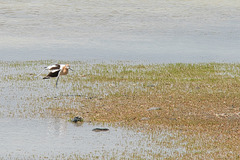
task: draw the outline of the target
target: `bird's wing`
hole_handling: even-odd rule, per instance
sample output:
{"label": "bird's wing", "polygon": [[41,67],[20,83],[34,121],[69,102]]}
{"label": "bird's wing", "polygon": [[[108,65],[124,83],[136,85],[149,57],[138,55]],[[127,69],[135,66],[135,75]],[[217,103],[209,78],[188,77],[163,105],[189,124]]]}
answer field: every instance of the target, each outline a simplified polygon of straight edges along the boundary
{"label": "bird's wing", "polygon": [[51,65],[47,67],[44,67],[44,70],[37,75],[36,74],[35,78],[39,76],[46,70],[47,70],[51,73],[54,73],[60,71],[60,65],[58,64],[53,64],[55,65]]}
{"label": "bird's wing", "polygon": [[60,70],[61,69],[59,64],[53,64],[55,65],[51,65],[46,68],[48,71],[52,73],[59,72]]}
{"label": "bird's wing", "polygon": [[61,69],[52,69],[54,70],[49,70],[49,72],[53,73],[58,72],[59,72],[59,74]]}
{"label": "bird's wing", "polygon": [[51,65],[46,68],[49,70],[53,70],[60,69],[60,65],[58,64],[53,64],[55,65]]}

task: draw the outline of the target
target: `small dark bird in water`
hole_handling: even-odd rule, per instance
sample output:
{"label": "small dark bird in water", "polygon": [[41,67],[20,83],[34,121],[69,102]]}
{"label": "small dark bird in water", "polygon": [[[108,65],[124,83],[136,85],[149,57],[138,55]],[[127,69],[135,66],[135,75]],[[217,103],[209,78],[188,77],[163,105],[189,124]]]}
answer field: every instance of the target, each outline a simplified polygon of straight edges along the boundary
{"label": "small dark bird in water", "polygon": [[73,71],[70,67],[69,64],[55,64],[44,68],[44,70],[36,76],[34,77],[38,77],[43,71],[48,70],[49,72],[49,74],[42,79],[50,79],[52,77],[57,77],[56,84],[56,88],[57,86],[60,75],[67,75],[68,73],[68,71],[69,69]]}

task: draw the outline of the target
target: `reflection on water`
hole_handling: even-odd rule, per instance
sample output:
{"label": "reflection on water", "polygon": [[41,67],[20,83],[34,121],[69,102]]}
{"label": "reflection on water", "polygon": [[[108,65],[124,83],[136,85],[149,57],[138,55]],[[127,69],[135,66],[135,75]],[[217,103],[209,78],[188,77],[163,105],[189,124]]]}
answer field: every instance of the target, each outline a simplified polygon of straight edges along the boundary
{"label": "reflection on water", "polygon": [[52,0],[32,1],[28,0],[22,1],[13,0],[0,2],[0,54],[5,56],[0,56],[0,60],[29,60],[52,59],[61,60],[65,59],[70,60],[90,60],[94,59],[107,60],[111,59],[116,60],[133,60],[157,62],[190,62],[213,61],[240,61],[239,51],[240,35],[240,19],[239,14],[240,4],[240,0],[213,0],[209,1],[205,0],[194,0],[190,1],[180,0],[153,0],[145,1],[141,0],[125,1],[94,1],[72,0],[62,1]]}
{"label": "reflection on water", "polygon": [[67,125],[66,121],[62,119],[52,118],[54,119],[49,119],[48,122],[48,135],[53,135],[59,137],[66,135]]}
{"label": "reflection on water", "polygon": [[[163,131],[154,137],[140,132],[136,132],[121,128],[117,128],[106,126],[111,130],[106,132],[93,132],[92,129],[100,126],[85,123],[81,125],[73,124],[57,118],[53,119],[28,119],[6,118],[0,118],[0,142],[0,158],[8,157],[27,158],[33,156],[53,157],[59,155],[69,156],[73,153],[79,155],[94,154],[101,155],[104,153],[115,153],[120,154],[124,153],[125,157],[134,153],[142,154],[143,158],[148,155],[147,153],[150,149],[152,153],[158,153],[166,157],[176,154],[180,155],[186,152],[185,148],[175,145],[180,139],[174,140],[174,134]],[[161,145],[166,141],[172,143],[172,147]]]}

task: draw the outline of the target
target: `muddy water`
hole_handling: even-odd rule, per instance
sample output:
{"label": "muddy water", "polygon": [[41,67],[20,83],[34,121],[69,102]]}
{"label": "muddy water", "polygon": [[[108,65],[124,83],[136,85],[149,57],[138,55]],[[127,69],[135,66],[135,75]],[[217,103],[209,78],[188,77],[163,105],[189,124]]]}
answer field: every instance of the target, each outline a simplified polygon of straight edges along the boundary
{"label": "muddy water", "polygon": [[[157,143],[163,143],[175,135],[165,132],[158,133],[157,138],[140,132],[134,132],[134,131],[122,128],[115,128],[110,126],[96,125],[85,123],[81,124],[69,123],[64,120],[55,118],[56,119],[29,119],[7,118],[0,118],[0,142],[0,158],[40,158],[54,158],[59,157],[64,158],[75,155],[81,157],[85,155],[100,156],[104,154],[110,156],[121,157],[123,152],[126,158],[133,153],[137,153],[144,158],[154,158],[147,156],[149,152],[154,153],[162,154],[163,157],[167,157],[176,154],[182,155],[186,152],[185,148],[179,146],[174,148],[169,148],[166,146],[157,145]],[[95,132],[91,131],[96,127],[107,127],[111,130],[104,132]]]}
{"label": "muddy water", "polygon": [[65,0],[60,2],[56,0],[48,0],[36,1],[26,0],[22,1],[13,0],[9,1],[0,1],[0,60],[40,60],[44,59],[65,60],[90,60],[94,59],[101,60],[129,60],[146,61],[158,63],[181,62],[207,62],[211,61],[224,62],[239,62],[240,58],[239,52],[240,34],[240,19],[239,15],[240,5],[240,1],[236,0],[213,0],[209,1],[205,0],[194,0],[190,1],[180,0],[153,0],[145,1],[141,0],[125,1],[103,1],[99,2],[92,0],[88,1],[78,0]]}

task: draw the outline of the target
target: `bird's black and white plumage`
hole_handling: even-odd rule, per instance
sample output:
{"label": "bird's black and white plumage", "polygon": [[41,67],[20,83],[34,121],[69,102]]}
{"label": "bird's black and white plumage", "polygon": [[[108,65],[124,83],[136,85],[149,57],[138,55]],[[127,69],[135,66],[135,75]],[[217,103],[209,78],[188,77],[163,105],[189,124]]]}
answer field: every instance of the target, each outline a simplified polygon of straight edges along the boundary
{"label": "bird's black and white plumage", "polygon": [[43,72],[46,70],[50,71],[49,72],[49,74],[42,79],[50,79],[52,77],[57,77],[56,86],[57,87],[58,80],[61,74],[62,75],[67,75],[68,73],[69,68],[71,70],[72,70],[69,65],[70,64],[55,64],[44,68],[44,70],[35,77],[38,77]]}
{"label": "bird's black and white plumage", "polygon": [[50,79],[52,77],[58,77],[61,70],[62,70],[63,66],[64,65],[57,64],[53,64],[55,65],[51,65],[47,67],[46,66],[44,70],[48,70],[49,72],[49,74],[42,79]]}

